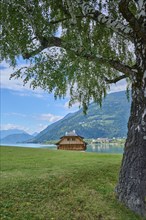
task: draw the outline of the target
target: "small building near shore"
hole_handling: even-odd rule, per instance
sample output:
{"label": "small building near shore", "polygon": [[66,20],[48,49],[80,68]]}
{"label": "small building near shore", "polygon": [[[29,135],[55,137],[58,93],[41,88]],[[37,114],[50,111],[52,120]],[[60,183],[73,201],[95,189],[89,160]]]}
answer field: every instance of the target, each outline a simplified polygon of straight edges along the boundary
{"label": "small building near shore", "polygon": [[75,131],[71,131],[73,132],[66,132],[65,136],[61,137],[59,142],[56,143],[57,147],[57,149],[62,150],[69,150],[84,151],[86,150],[86,147],[87,143],[82,139],[84,138],[80,136],[75,133]]}

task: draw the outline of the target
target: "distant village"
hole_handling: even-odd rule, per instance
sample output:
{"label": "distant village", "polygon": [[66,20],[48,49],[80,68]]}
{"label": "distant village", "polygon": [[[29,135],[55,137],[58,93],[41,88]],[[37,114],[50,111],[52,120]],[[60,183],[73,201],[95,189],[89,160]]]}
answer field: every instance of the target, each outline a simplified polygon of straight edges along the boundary
{"label": "distant village", "polygon": [[120,143],[118,142],[123,143],[125,143],[125,137],[121,138],[117,138],[113,137],[114,138],[102,138],[92,139],[91,142],[92,144],[96,144],[109,143],[107,144],[112,143]]}
{"label": "distant village", "polygon": [[[110,138],[106,138],[100,137],[100,138],[84,139],[86,144],[103,144],[101,145],[106,144],[124,144],[126,139],[126,137],[124,137],[120,138],[122,137],[115,138],[117,137]],[[70,143],[68,141],[71,139],[66,138],[70,136],[74,141],[74,136],[78,137],[83,138],[83,137],[77,135],[74,129],[72,132],[66,132],[64,137],[63,135],[63,139],[65,136],[66,142],[67,140],[66,144]],[[56,144],[56,140],[49,140],[51,141],[46,141],[45,144]],[[57,142],[59,145],[60,141],[62,142],[62,140],[59,141]],[[62,139],[62,137],[60,138]],[[73,145],[73,142],[72,143]]]}

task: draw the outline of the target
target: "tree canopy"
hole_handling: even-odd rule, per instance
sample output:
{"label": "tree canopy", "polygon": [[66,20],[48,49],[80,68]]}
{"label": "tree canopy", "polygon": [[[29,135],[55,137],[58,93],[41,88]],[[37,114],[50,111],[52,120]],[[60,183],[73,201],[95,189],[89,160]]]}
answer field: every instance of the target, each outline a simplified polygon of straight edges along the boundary
{"label": "tree canopy", "polygon": [[[91,100],[97,102],[101,102],[102,97],[106,94],[110,83],[115,83],[120,80],[125,78],[129,82],[134,71],[136,60],[134,53],[134,33],[137,29],[138,35],[143,34],[141,25],[135,28],[139,13],[139,5],[134,1],[121,0],[121,2],[117,1],[101,0],[84,1],[54,0],[47,1],[47,0],[9,0],[1,2],[1,23],[2,27],[1,32],[1,60],[5,60],[15,67],[20,56],[28,60],[26,67],[15,72],[12,77],[22,77],[25,84],[30,80],[32,88],[36,88],[38,86],[49,92],[54,92],[55,97],[64,97],[69,90],[71,97],[70,104],[78,100],[85,109]],[[124,14],[127,10],[128,15],[128,19]]]}

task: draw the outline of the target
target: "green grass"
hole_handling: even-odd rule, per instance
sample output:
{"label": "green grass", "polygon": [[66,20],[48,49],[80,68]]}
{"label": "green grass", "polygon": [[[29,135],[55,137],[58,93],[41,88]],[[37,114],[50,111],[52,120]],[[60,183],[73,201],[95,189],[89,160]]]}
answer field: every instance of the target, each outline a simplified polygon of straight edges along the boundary
{"label": "green grass", "polygon": [[114,190],[117,180],[122,155],[117,155],[99,154],[79,152],[59,151],[44,149],[37,149],[9,147],[1,147],[1,216],[1,220],[7,219],[22,220],[74,220],[139,220],[141,218],[130,211],[116,200]]}

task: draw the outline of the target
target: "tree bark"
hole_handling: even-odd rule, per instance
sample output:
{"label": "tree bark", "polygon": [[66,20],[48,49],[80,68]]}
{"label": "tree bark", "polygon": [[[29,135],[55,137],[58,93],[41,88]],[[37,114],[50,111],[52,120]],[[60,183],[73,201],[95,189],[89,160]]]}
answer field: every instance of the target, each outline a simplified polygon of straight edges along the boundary
{"label": "tree bark", "polygon": [[132,210],[142,216],[146,216],[146,93],[145,95],[146,89],[146,78],[145,73],[142,80],[142,84],[141,84],[136,87],[136,83],[132,85],[132,97],[131,112],[128,124],[128,130],[127,139],[125,145],[122,163],[120,172],[119,177],[119,181],[116,190],[117,196],[119,200]]}

